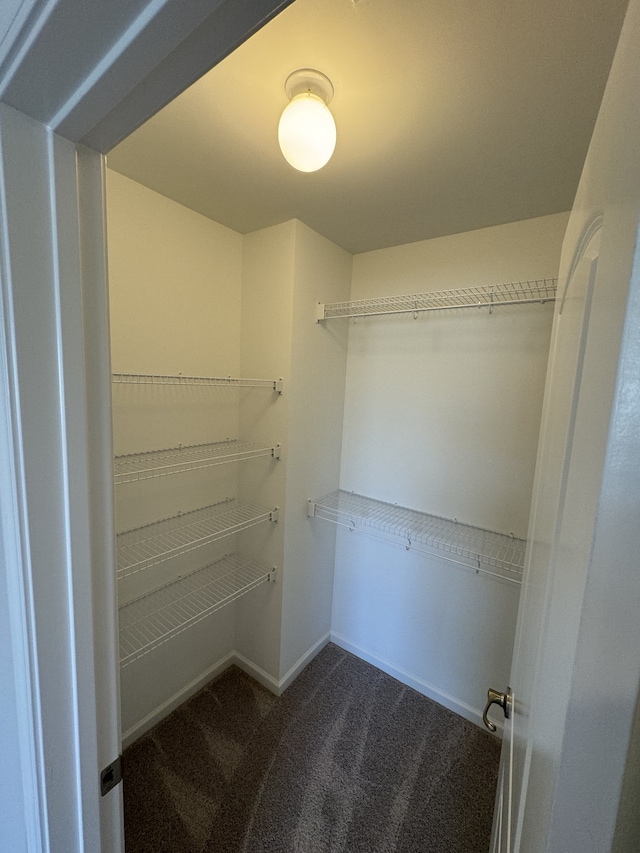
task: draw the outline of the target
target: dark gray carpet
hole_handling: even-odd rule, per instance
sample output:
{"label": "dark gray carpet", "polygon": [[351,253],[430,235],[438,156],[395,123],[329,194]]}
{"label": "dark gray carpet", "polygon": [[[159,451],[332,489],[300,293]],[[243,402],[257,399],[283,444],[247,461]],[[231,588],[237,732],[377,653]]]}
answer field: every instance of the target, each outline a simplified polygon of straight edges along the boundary
{"label": "dark gray carpet", "polygon": [[397,853],[484,853],[488,851],[500,745],[492,736],[338,647],[330,644],[314,659],[282,697],[276,698],[234,666],[220,676],[127,750],[124,757],[125,832],[127,853]]}

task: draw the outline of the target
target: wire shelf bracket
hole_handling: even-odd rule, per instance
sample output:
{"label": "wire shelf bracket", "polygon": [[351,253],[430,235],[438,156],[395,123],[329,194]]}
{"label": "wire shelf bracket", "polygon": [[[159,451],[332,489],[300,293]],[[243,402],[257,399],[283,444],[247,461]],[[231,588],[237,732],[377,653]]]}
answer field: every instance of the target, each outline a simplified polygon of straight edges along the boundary
{"label": "wire shelf bracket", "polygon": [[180,374],[172,375],[132,373],[112,373],[112,382],[116,384],[170,385],[216,387],[254,387],[269,388],[281,395],[284,393],[284,380],[280,378],[275,380],[225,377],[211,377],[193,376]]}
{"label": "wire shelf bracket", "polygon": [[411,314],[416,318],[419,313],[464,308],[488,308],[490,313],[498,306],[554,302],[556,297],[557,285],[557,278],[547,278],[446,290],[332,303],[317,303],[316,322],[343,317],[354,318],[395,314]]}
{"label": "wire shelf bracket", "polygon": [[461,523],[455,519],[448,519],[345,491],[338,490],[314,501],[308,501],[308,516],[324,519],[338,525],[403,546],[408,550],[413,549],[431,554],[435,553],[451,562],[516,583],[521,583],[526,541],[513,536]]}
{"label": "wire shelf bracket", "polygon": [[221,502],[117,534],[117,578],[121,579],[226,537],[267,521],[278,522],[279,508],[267,509],[249,504],[239,505],[235,499],[228,499]]}
{"label": "wire shelf bracket", "polygon": [[229,439],[224,441],[205,444],[181,446],[180,447],[116,456],[114,463],[114,481],[116,485],[205,468],[221,464],[243,461],[266,456],[276,460],[281,459],[281,448],[279,444],[272,446],[261,446]]}
{"label": "wire shelf bracket", "polygon": [[120,667],[124,667],[196,624],[208,616],[265,582],[275,582],[277,571],[275,567],[270,569],[238,554],[229,554],[205,567],[169,583],[120,607],[119,612],[119,633]]}

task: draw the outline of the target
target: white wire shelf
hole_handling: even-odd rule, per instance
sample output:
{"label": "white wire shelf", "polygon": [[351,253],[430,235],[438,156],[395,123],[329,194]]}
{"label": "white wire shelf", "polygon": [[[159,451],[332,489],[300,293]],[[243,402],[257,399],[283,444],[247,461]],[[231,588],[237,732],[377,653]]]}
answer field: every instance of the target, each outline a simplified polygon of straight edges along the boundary
{"label": "white wire shelf", "polygon": [[116,485],[205,468],[221,464],[243,461],[266,456],[276,459],[280,459],[280,446],[260,446],[236,440],[226,440],[220,442],[192,445],[140,453],[116,456],[114,464],[114,479]]}
{"label": "white wire shelf", "polygon": [[283,393],[283,380],[257,379],[225,377],[212,377],[190,376],[180,374],[176,375],[142,374],[124,373],[113,373],[112,378],[113,383],[122,384],[171,385],[216,387],[258,387],[269,388],[281,394]]}
{"label": "white wire shelf", "polygon": [[555,300],[558,279],[550,278],[462,288],[405,295],[382,297],[343,302],[318,304],[317,321],[342,317],[361,317],[409,313],[415,316],[422,312],[464,308],[488,308],[491,312],[494,306],[550,302]]}
{"label": "white wire shelf", "polygon": [[408,549],[439,551],[445,559],[520,584],[524,562],[525,541],[512,536],[487,530],[363,496],[353,493],[339,490],[309,503],[309,515],[324,519],[339,525],[403,545]]}
{"label": "white wire shelf", "polygon": [[119,611],[120,665],[124,667],[264,582],[275,579],[275,571],[237,554],[230,554],[199,570],[165,585],[120,607]]}
{"label": "white wire shelf", "polygon": [[249,504],[240,505],[232,498],[219,503],[181,514],[138,528],[120,533],[117,537],[117,578],[123,578],[241,531],[266,521],[278,521],[278,508],[268,509]]}

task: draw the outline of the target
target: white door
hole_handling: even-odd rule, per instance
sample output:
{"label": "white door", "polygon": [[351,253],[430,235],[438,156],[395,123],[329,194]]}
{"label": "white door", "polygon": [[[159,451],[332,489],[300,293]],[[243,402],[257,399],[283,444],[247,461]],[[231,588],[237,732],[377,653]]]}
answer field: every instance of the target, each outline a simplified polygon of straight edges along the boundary
{"label": "white door", "polygon": [[505,729],[492,843],[495,853],[585,853],[610,850],[615,833],[618,802],[640,678],[638,659],[640,623],[636,616],[640,593],[636,554],[640,552],[640,344],[640,262],[637,255],[640,209],[640,103],[637,74],[640,45],[640,1],[631,2],[564,241],[529,530],[529,542],[511,675],[514,706]]}

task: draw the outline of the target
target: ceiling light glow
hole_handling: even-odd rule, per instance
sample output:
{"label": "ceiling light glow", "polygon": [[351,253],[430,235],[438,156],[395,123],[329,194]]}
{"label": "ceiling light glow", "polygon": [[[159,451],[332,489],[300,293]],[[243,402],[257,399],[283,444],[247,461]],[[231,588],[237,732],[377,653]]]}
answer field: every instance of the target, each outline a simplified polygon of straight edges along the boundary
{"label": "ceiling light glow", "polygon": [[282,114],[278,129],[278,140],[284,157],[297,171],[310,172],[320,170],[330,159],[336,146],[336,124],[327,105],[333,94],[333,87],[330,80],[322,73],[311,69],[302,69],[289,75],[285,84],[285,90],[291,101]]}

